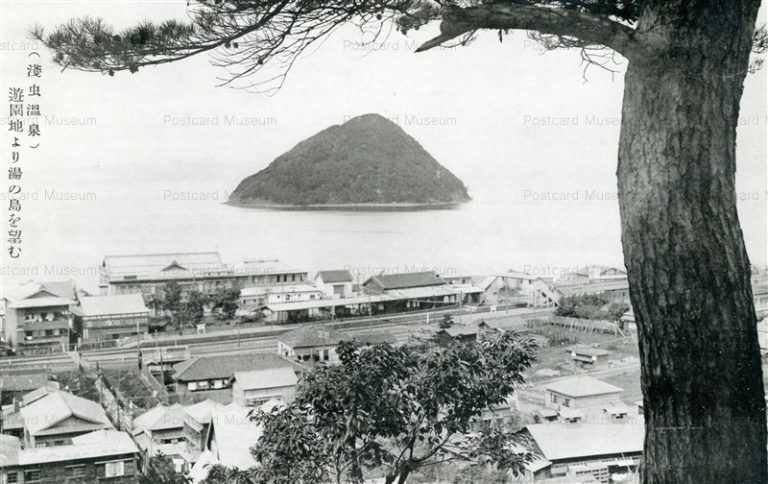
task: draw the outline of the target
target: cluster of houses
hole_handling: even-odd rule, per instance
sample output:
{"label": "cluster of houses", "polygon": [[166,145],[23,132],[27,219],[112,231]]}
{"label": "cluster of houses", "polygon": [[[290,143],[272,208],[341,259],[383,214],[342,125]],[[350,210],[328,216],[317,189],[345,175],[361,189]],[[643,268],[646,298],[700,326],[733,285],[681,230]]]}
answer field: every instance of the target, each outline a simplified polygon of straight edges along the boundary
{"label": "cluster of houses", "polygon": [[2,424],[0,428],[0,482],[11,484],[19,483],[108,482],[123,484],[137,484],[141,468],[141,451],[129,433],[117,430],[99,403],[85,399],[60,389],[55,382],[46,382],[43,386],[14,398],[12,403],[2,406]]}
{"label": "cluster of houses", "polygon": [[552,380],[542,386],[543,402],[532,409],[517,409],[521,412],[531,412],[535,423],[526,426],[523,432],[528,437],[535,459],[526,465],[525,472],[509,482],[519,483],[567,483],[586,482],[603,484],[625,482],[634,482],[642,458],[644,431],[642,401],[629,405],[622,400],[623,389],[587,375],[578,375]]}
{"label": "cluster of houses", "polygon": [[0,481],[4,484],[57,484],[62,482],[83,483],[107,482],[119,484],[138,484],[140,475],[145,471],[149,458],[160,455],[170,458],[178,472],[195,477],[194,482],[204,480],[211,465],[220,464],[230,467],[247,468],[255,465],[249,450],[261,435],[260,429],[250,418],[252,408],[278,405],[290,399],[290,393],[297,377],[291,372],[290,377],[277,376],[276,381],[285,387],[269,401],[253,400],[246,402],[235,401],[225,404],[209,399],[192,404],[159,405],[133,419],[131,428],[118,430],[99,403],[81,397],[59,388],[56,382],[50,381],[39,388],[16,396],[11,403],[3,406],[0,424]]}
{"label": "cluster of houses", "polygon": [[31,282],[9,289],[0,302],[3,341],[26,354],[44,353],[64,350],[73,342],[89,342],[121,338],[147,332],[150,314],[140,293],[110,296],[95,296],[76,288],[73,280],[59,281]]}
{"label": "cluster of houses", "polygon": [[[1,423],[0,482],[55,482],[58,475],[84,476],[83,482],[96,482],[108,477],[111,482],[134,483],[149,457],[162,454],[171,458],[177,470],[188,474],[196,483],[204,479],[212,464],[248,468],[255,464],[249,450],[261,436],[261,429],[248,417],[254,408],[269,408],[291,402],[303,373],[316,365],[338,364],[337,345],[350,336],[323,324],[307,324],[278,335],[273,353],[195,356],[172,365],[173,404],[161,404],[133,418],[131,427],[117,431],[101,406],[58,388],[58,384],[38,375],[2,376],[0,390],[4,403]],[[546,385],[544,403],[533,413],[535,422],[525,427],[537,459],[527,466],[521,482],[549,482],[556,478],[592,477],[597,482],[616,482],[613,477],[634,473],[642,453],[642,427],[637,424],[637,412],[621,402],[622,389],[586,376],[554,380]],[[445,326],[435,321],[432,334],[440,344],[483,339],[502,331],[485,322]],[[524,411],[513,397],[506,403],[485,411],[481,418],[483,425],[506,425]],[[372,333],[354,337],[363,345],[386,341],[396,344],[388,335]]]}
{"label": "cluster of houses", "polygon": [[33,282],[6,289],[0,300],[0,319],[3,343],[26,355],[63,350],[69,346],[96,343],[145,334],[158,311],[151,302],[161,297],[169,282],[178,283],[182,299],[194,291],[213,296],[223,290],[238,291],[238,317],[256,316],[267,323],[300,322],[458,306],[466,304],[481,305],[553,306],[558,296],[544,280],[525,274],[513,272],[489,276],[457,276],[443,277],[432,271],[391,274],[375,274],[364,279],[346,269],[324,270],[313,273],[289,267],[276,260],[248,260],[238,267],[224,264],[218,252],[199,252],[106,256],[100,267],[99,295],[77,288],[72,280]]}
{"label": "cluster of houses", "polygon": [[[517,271],[478,276],[450,274],[442,275],[432,271],[362,275],[346,269],[310,271],[290,267],[277,260],[247,260],[236,266],[225,264],[217,251],[105,256],[100,267],[99,291],[96,295],[76,288],[73,281],[30,282],[7,290],[0,300],[0,324],[3,344],[15,348],[19,353],[30,354],[60,351],[68,346],[105,342],[147,333],[158,315],[158,309],[152,302],[161,297],[169,282],[178,283],[182,299],[194,291],[213,296],[225,289],[239,294],[237,315],[240,320],[257,319],[272,324],[328,320],[340,318],[464,306],[511,307],[555,307],[563,296],[598,295],[608,301],[630,305],[627,274],[617,267],[589,266],[579,270],[560,273],[555,277],[541,277]],[[758,273],[753,278],[755,305],[762,318],[768,311],[768,283]],[[635,325],[631,310],[623,320],[630,329]]]}

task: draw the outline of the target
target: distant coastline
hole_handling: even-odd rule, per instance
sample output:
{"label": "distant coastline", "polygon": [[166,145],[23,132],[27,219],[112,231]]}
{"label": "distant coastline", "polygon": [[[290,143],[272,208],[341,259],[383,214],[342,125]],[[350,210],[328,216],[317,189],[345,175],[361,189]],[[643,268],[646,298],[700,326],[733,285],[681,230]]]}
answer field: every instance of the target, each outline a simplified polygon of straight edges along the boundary
{"label": "distant coastline", "polygon": [[294,211],[311,210],[338,210],[361,211],[404,211],[427,210],[447,210],[456,208],[468,202],[463,201],[420,203],[397,202],[387,203],[331,203],[309,204],[283,204],[257,200],[245,202],[229,200],[223,204],[235,207],[243,208]]}

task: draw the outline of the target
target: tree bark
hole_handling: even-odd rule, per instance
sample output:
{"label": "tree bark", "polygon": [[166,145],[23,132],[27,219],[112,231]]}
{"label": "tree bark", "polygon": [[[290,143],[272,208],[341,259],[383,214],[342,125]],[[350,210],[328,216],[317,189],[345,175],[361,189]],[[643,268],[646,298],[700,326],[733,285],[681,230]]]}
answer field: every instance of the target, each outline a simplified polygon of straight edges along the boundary
{"label": "tree bark", "polygon": [[622,242],[639,336],[646,428],[642,482],[646,484],[763,484],[768,482],[768,463],[766,459],[766,413],[760,356],[750,279],[750,267],[737,214],[735,183],[736,129],[743,83],[748,68],[751,38],[759,2],[754,0],[670,1],[649,2],[638,22],[638,31],[652,47],[654,55],[631,62],[626,73],[618,170],[618,182],[622,229]]}

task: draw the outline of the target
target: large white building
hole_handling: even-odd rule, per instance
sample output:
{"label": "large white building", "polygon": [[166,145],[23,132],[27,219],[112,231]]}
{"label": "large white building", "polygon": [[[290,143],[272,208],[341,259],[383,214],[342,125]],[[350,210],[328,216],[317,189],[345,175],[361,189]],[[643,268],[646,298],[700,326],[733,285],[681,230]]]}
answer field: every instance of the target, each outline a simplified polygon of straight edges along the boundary
{"label": "large white building", "polygon": [[277,260],[246,260],[242,265],[236,266],[225,264],[217,251],[207,252],[184,252],[120,255],[111,255],[104,257],[100,270],[100,290],[102,294],[119,294],[140,293],[145,295],[156,294],[169,282],[176,282],[181,286],[183,294],[193,290],[209,294],[225,289],[237,289],[255,286],[269,286],[304,283],[308,278],[308,272],[286,266]]}

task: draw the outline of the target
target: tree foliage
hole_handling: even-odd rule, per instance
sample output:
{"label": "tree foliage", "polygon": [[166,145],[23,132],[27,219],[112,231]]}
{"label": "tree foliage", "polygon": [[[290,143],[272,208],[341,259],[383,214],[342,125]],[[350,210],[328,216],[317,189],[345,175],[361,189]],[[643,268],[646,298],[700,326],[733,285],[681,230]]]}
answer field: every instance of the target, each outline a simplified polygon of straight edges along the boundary
{"label": "tree foliage", "polygon": [[210,302],[210,298],[206,295],[196,290],[192,290],[184,294],[182,287],[176,281],[170,281],[164,285],[159,293],[152,295],[149,301],[152,307],[159,309],[170,315],[172,323],[180,330],[185,326],[196,324],[203,320],[204,312],[204,307]]}
{"label": "tree foliage", "polygon": [[[55,59],[62,67],[109,73],[180,60],[201,53],[210,53],[215,64],[227,70],[222,83],[263,90],[279,87],[296,57],[343,24],[359,24],[370,42],[393,26],[406,33],[438,19],[441,34],[416,49],[467,44],[479,30],[495,31],[501,41],[509,30],[525,30],[547,48],[578,47],[586,64],[611,68],[616,52],[628,60],[619,144],[617,175],[623,246],[639,334],[646,429],[644,483],[681,482],[695,484],[768,482],[765,401],[753,303],[749,283],[749,262],[738,220],[735,189],[736,137],[745,75],[760,62],[750,62],[750,54],[768,50],[765,28],[754,28],[761,0],[566,0],[330,1],[280,0],[276,1],[202,0],[191,4],[191,22],[145,23],[118,33],[97,19],[76,19],[48,34],[38,27],[32,34],[55,51]],[[717,365],[712,364],[712,351],[720,355]],[[277,71],[261,71],[269,65]]]}
{"label": "tree foliage", "polygon": [[264,169],[242,180],[230,197],[230,202],[243,203],[256,202],[298,205],[306,204],[439,203],[455,203],[468,201],[469,197],[465,186],[456,176],[440,164],[413,138],[393,122],[377,114],[368,114],[355,117],[338,126],[332,126],[303,141],[287,152],[278,157]]}
{"label": "tree foliage", "polygon": [[[33,28],[33,36],[55,51],[54,61],[63,67],[112,75],[119,71],[135,72],[142,67],[182,60],[203,53],[210,54],[213,63],[227,71],[220,79],[222,83],[260,90],[271,90],[279,87],[296,58],[310,47],[344,24],[354,24],[361,28],[365,41],[373,44],[394,27],[404,34],[433,21],[442,20],[441,35],[423,45],[421,51],[458,38],[458,44],[466,44],[481,29],[497,30],[500,38],[511,29],[526,29],[547,48],[566,47],[582,47],[585,61],[605,66],[614,61],[609,55],[597,54],[599,48],[606,46],[628,57],[643,50],[635,35],[634,26],[646,0],[518,0],[502,2],[475,0],[466,1],[398,0],[329,1],[323,2],[300,0],[192,0],[189,5],[189,22],[170,20],[157,23],[146,21],[122,31],[116,31],[101,19],[87,17],[72,20],[49,33],[39,26]],[[755,50],[765,51],[765,31],[758,31],[755,36]],[[256,77],[268,64],[274,68]]]}
{"label": "tree foliage", "polygon": [[210,470],[207,477],[201,484],[256,484],[253,470],[243,470],[235,468],[227,467],[220,465],[215,465]]}
{"label": "tree foliage", "polygon": [[182,474],[176,472],[174,464],[170,457],[161,453],[148,459],[146,471],[139,477],[139,484],[191,484],[191,479]]}
{"label": "tree foliage", "polygon": [[531,455],[510,451],[510,445],[521,437],[513,432],[498,430],[478,430],[481,415],[490,408],[503,404],[523,380],[522,373],[534,359],[535,344],[512,333],[504,334],[481,342],[450,345],[444,348],[429,344],[396,348],[386,344],[365,347],[343,342],[339,347],[340,365],[316,369],[302,380],[295,401],[286,407],[260,413],[255,417],[264,427],[264,433],[253,451],[259,466],[256,471],[258,483],[314,483],[334,479],[338,482],[362,482],[369,472],[382,472],[387,483],[404,483],[414,471],[425,466],[456,459],[477,465],[492,463],[516,473]]}
{"label": "tree foliage", "polygon": [[602,295],[590,294],[579,294],[575,295],[562,297],[556,310],[556,315],[564,317],[571,317],[583,319],[592,319],[618,321],[629,308],[628,304],[612,302],[609,298]]}
{"label": "tree foliage", "polygon": [[239,306],[238,304],[240,293],[238,289],[222,288],[217,291],[216,293],[211,296],[210,300],[213,309],[220,309],[224,316],[230,319],[234,317]]}

